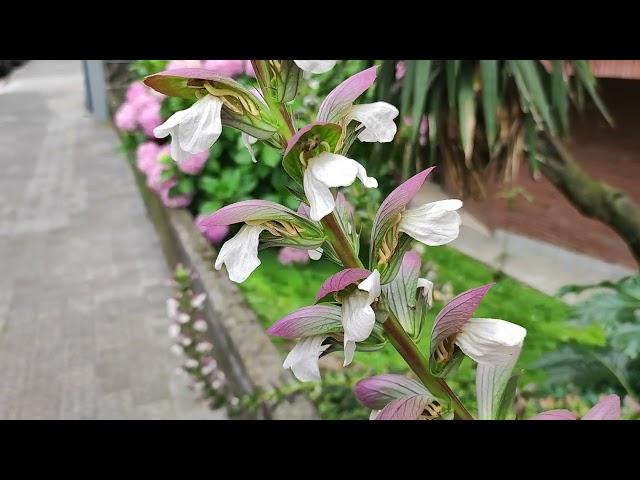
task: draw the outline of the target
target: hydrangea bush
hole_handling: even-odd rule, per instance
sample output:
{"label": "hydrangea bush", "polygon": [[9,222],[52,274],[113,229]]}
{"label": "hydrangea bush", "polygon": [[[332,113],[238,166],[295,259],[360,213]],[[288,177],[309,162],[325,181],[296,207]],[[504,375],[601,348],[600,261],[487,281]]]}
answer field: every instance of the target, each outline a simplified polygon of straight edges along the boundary
{"label": "hydrangea bush", "polygon": [[[492,285],[481,285],[452,298],[436,316],[430,334],[430,347],[424,352],[416,345],[423,332],[426,314],[432,305],[433,285],[429,279],[420,277],[421,257],[409,248],[416,241],[430,248],[450,243],[459,235],[461,200],[451,199],[414,206],[410,204],[434,168],[423,170],[393,190],[379,205],[371,229],[367,252],[363,249],[356,211],[339,190],[358,182],[366,189],[377,189],[378,182],[350,152],[355,142],[384,143],[392,142],[397,132],[398,108],[385,102],[363,103],[358,101],[375,82],[377,73],[376,67],[365,69],[345,80],[324,98],[310,122],[299,126],[290,109],[304,79],[334,68],[336,61],[251,60],[258,88],[253,90],[224,75],[202,68],[178,68],[148,76],[143,82],[160,94],[192,101],[191,107],[178,111],[153,130],[159,138],[171,137],[170,154],[178,166],[212,147],[229,128],[239,130],[249,155],[260,165],[261,157],[253,150],[262,143],[280,151],[283,170],[290,178],[289,190],[300,200],[296,209],[268,200],[245,200],[227,205],[199,219],[200,228],[207,231],[239,223],[240,230],[222,246],[213,267],[225,267],[232,282],[244,282],[260,264],[258,249],[273,247],[292,247],[312,259],[323,256],[338,264],[342,269],[325,281],[316,295],[315,303],[290,313],[269,327],[268,334],[297,341],[283,363],[302,383],[320,379],[319,357],[342,351],[344,368],[351,364],[356,351],[374,353],[390,344],[403,358],[416,378],[390,374],[377,375],[360,380],[353,391],[359,402],[372,410],[371,419],[502,419],[512,417],[518,372],[514,370],[527,333],[523,327],[501,319],[477,318],[473,315]],[[476,379],[477,412],[470,412],[447,382],[466,355],[477,364]],[[583,419],[619,418],[620,400],[613,394],[604,398]],[[536,416],[541,419],[576,419],[569,411],[549,411]]]}

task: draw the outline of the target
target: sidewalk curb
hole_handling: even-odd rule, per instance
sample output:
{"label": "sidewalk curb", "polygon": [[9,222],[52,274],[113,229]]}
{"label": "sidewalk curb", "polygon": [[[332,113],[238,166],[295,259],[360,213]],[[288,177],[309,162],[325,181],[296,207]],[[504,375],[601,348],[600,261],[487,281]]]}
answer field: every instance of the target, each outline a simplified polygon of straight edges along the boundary
{"label": "sidewalk curb", "polygon": [[[230,281],[224,272],[214,270],[215,251],[196,228],[192,214],[184,209],[171,209],[164,207],[160,200],[146,185],[143,175],[129,162],[142,196],[150,218],[160,238],[165,258],[171,270],[179,262],[196,272],[198,277],[194,281],[196,289],[207,294],[204,311],[212,341],[219,355],[218,360],[230,379],[235,390],[244,394],[254,392],[256,388],[269,389],[275,386],[282,386],[295,380],[290,372],[282,368],[282,357],[262,327],[256,315],[246,302],[238,287]],[[262,419],[289,420],[302,419],[320,419],[314,404],[305,396],[298,394],[289,401],[284,401],[274,409],[265,409],[255,417]]]}

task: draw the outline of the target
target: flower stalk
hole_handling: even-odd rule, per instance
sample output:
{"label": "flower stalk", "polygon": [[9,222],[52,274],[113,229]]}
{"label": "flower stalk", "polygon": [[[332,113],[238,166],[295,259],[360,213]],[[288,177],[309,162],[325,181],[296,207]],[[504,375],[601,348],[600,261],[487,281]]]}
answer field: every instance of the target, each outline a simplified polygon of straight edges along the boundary
{"label": "flower stalk", "polygon": [[[392,315],[389,315],[383,326],[389,338],[390,342],[417,376],[430,391],[437,395],[441,395],[451,399],[456,419],[473,420],[473,417],[445,381],[430,374],[426,357],[422,355],[415,344]],[[353,251],[347,239],[337,224],[333,213],[323,218],[322,223],[330,233],[330,241],[346,268],[362,268],[362,263]]]}

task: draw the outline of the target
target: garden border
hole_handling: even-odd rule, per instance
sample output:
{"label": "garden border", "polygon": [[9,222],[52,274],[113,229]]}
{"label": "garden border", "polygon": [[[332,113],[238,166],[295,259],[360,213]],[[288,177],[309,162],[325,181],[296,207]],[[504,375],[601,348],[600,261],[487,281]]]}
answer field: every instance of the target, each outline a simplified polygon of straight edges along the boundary
{"label": "garden border", "polygon": [[[197,291],[204,291],[207,295],[204,307],[205,318],[210,327],[209,332],[216,351],[220,353],[217,359],[228,376],[234,389],[240,393],[248,394],[256,391],[256,387],[262,389],[281,387],[294,380],[293,374],[282,368],[282,357],[239,290],[227,277],[226,272],[213,270],[215,251],[195,226],[193,215],[187,209],[171,209],[164,206],[156,195],[147,187],[144,177],[130,161],[134,176],[144,201],[149,216],[159,236],[166,261],[172,270],[179,261],[198,275],[193,281]],[[254,418],[283,420],[320,419],[316,408],[308,397],[303,394],[297,394],[290,399],[283,401],[274,408],[264,407]]]}

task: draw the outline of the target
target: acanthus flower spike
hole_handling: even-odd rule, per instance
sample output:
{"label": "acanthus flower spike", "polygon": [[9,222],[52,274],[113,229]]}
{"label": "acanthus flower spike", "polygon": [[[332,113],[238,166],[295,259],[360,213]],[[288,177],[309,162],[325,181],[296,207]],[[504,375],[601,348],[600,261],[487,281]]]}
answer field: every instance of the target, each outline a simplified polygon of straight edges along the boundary
{"label": "acanthus flower spike", "polygon": [[[612,394],[604,397],[582,417],[582,420],[619,420],[621,413],[621,403],[618,395]],[[577,420],[578,418],[576,414],[567,410],[550,410],[539,414],[532,418],[532,420]]]}
{"label": "acanthus flower spike", "polygon": [[418,420],[449,419],[453,416],[450,410],[448,402],[435,396],[421,384],[416,381],[400,375],[392,374],[384,374],[363,379],[356,384],[354,391],[359,402],[366,407],[372,409],[371,419],[380,420]]}
{"label": "acanthus flower spike", "polygon": [[233,80],[218,75],[207,69],[195,68],[186,68],[165,71],[146,77],[143,83],[164,95],[196,100],[194,105],[185,110],[174,113],[167,121],[154,130],[155,137],[161,138],[172,135],[172,157],[179,162],[191,154],[200,153],[210,148],[220,135],[223,125],[231,126],[255,138],[266,140],[270,140],[278,130],[266,105],[248,90]]}
{"label": "acanthus flower spike", "polygon": [[[342,312],[339,306],[327,303],[323,303],[300,308],[279,320],[266,331],[271,335],[289,339],[299,340],[284,361],[283,368],[290,368],[296,377],[301,381],[315,381],[320,379],[318,360],[324,354],[338,349],[344,338],[344,330],[342,322]],[[377,349],[385,343],[379,328],[372,336],[374,337],[364,349]]]}
{"label": "acanthus flower spike", "polygon": [[410,203],[420,190],[424,182],[434,167],[430,167],[407,180],[390,193],[381,205],[374,220],[371,236],[370,268],[379,268],[383,274],[383,278],[386,282],[395,275],[400,260],[410,244],[410,237],[426,245],[432,246],[443,245],[456,239],[459,233],[460,217],[456,210],[462,207],[462,201],[453,199],[431,202],[416,208],[408,208]]}
{"label": "acanthus flower spike", "polygon": [[370,336],[375,326],[376,316],[371,304],[381,295],[380,276],[377,270],[370,272],[364,269],[350,268],[341,271],[327,279],[321,287],[316,297],[317,302],[332,293],[341,304],[341,315],[344,332],[344,348],[345,354],[344,367],[351,363],[356,347],[356,342],[363,342]]}
{"label": "acanthus flower spike", "polygon": [[[263,200],[248,200],[226,206],[210,215],[199,218],[197,227],[201,230],[207,230],[215,226],[228,225],[239,223],[245,223],[237,234],[223,245],[218,254],[215,264],[217,270],[221,269],[222,265],[226,265],[230,280],[241,283],[261,264],[257,254],[260,239],[265,247],[290,246],[309,250],[319,247],[324,241],[324,234],[317,224],[289,209],[276,203]],[[266,230],[266,234],[261,235]]]}

